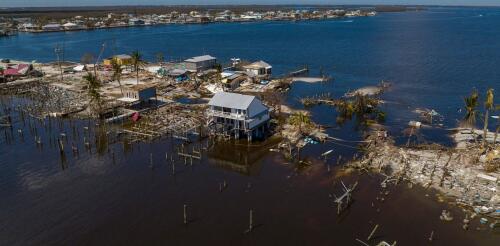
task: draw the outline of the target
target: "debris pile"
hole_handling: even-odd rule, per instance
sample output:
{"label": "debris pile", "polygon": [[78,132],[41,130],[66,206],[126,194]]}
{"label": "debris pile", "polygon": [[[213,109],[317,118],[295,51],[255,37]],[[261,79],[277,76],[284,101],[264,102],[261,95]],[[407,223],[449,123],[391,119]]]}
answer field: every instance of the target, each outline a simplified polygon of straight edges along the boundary
{"label": "debris pile", "polygon": [[398,181],[404,180],[424,186],[434,188],[455,199],[456,203],[493,217],[500,216],[500,194],[498,193],[500,176],[499,170],[489,170],[485,167],[491,165],[500,166],[500,144],[488,149],[480,148],[480,142],[469,148],[448,148],[437,145],[418,146],[410,148],[396,146],[390,137],[385,139],[385,135],[375,131],[366,138],[370,141],[365,147],[366,152],[363,158],[354,161],[348,166],[360,169],[377,171],[388,175],[388,179]]}
{"label": "debris pile", "polygon": [[31,88],[26,94],[32,99],[30,104],[24,106],[24,111],[32,115],[44,118],[48,114],[55,116],[65,115],[84,110],[88,103],[87,93],[80,93],[64,89],[59,87],[46,84],[40,84]]}

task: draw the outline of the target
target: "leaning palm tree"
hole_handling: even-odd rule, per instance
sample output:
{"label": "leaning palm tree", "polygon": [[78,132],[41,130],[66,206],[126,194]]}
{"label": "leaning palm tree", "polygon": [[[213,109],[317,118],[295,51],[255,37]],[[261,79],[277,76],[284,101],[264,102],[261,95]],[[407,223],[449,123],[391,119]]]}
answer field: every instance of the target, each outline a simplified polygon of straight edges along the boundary
{"label": "leaning palm tree", "polygon": [[131,53],[132,60],[132,64],[136,73],[137,83],[138,85],[139,83],[139,70],[143,65],[144,67],[144,62],[142,56],[142,54],[137,50]]}
{"label": "leaning palm tree", "polygon": [[123,90],[121,83],[121,79],[122,71],[123,71],[122,67],[118,62],[116,59],[112,59],[111,63],[113,72],[112,78],[118,82],[122,96],[124,95]]}
{"label": "leaning palm tree", "polygon": [[87,81],[88,84],[87,91],[90,98],[89,104],[96,112],[99,116],[102,108],[101,101],[101,97],[99,91],[101,84],[98,78],[94,74],[89,72],[88,74],[82,77]]}
{"label": "leaning palm tree", "polygon": [[479,96],[477,90],[473,90],[473,91],[469,97],[465,97],[464,99],[466,114],[464,118],[464,121],[466,125],[472,128],[474,127],[477,119],[477,114],[478,114],[477,110],[478,104],[478,98]]}
{"label": "leaning palm tree", "polygon": [[488,130],[488,126],[489,118],[488,120],[489,115],[489,111],[493,109],[494,105],[494,93],[492,88],[491,88],[487,90],[486,97],[484,104],[485,112],[484,118],[483,137],[483,147],[485,146],[487,141],[486,140]]}

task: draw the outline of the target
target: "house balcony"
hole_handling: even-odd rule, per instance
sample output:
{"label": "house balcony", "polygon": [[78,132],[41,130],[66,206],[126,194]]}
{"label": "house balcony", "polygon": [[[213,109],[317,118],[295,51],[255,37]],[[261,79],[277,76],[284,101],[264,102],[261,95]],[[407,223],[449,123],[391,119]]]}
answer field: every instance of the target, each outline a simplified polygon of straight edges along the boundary
{"label": "house balcony", "polygon": [[246,120],[246,115],[233,113],[229,112],[218,111],[214,110],[207,110],[207,115],[213,117],[218,117],[230,119],[239,120]]}

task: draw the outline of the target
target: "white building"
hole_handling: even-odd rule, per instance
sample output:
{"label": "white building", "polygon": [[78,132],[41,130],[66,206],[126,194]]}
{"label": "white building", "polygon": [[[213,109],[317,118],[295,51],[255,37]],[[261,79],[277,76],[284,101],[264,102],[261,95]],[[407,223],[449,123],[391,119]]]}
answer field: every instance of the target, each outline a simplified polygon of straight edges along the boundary
{"label": "white building", "polygon": [[228,136],[234,136],[237,140],[242,135],[246,135],[250,142],[254,137],[263,138],[268,128],[270,118],[269,113],[269,109],[258,99],[254,96],[224,92],[217,92],[208,103],[209,107],[207,113],[209,120],[208,125],[212,132],[216,134],[220,134]]}
{"label": "white building", "polygon": [[39,29],[37,25],[31,23],[27,23],[22,25],[21,30],[27,32],[34,32],[38,30]]}
{"label": "white building", "polygon": [[61,31],[62,29],[61,25],[59,24],[46,24],[48,25],[44,25],[42,28],[43,31],[48,31],[46,32],[53,31]]}
{"label": "white building", "polygon": [[216,58],[209,55],[203,55],[205,56],[201,56],[193,57],[184,61],[187,69],[192,71],[195,72],[199,72],[214,68],[216,64]]}
{"label": "white building", "polygon": [[62,26],[66,31],[77,30],[83,29],[83,26],[77,24],[75,23],[69,22],[67,23]]}

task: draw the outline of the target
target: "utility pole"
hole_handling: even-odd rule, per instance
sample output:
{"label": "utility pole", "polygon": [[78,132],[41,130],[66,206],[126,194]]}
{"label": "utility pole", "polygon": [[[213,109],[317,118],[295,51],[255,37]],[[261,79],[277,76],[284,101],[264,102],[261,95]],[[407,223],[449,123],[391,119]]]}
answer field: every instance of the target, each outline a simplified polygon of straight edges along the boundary
{"label": "utility pole", "polygon": [[63,51],[59,45],[60,44],[57,44],[54,50],[57,60],[58,65],[60,70],[61,78],[61,83],[63,80],[63,73],[61,61],[60,56],[61,55]]}

